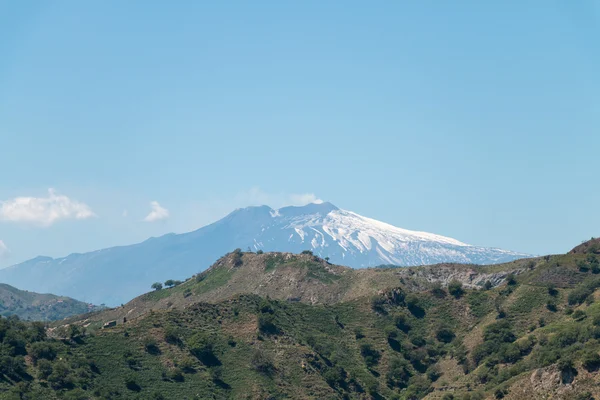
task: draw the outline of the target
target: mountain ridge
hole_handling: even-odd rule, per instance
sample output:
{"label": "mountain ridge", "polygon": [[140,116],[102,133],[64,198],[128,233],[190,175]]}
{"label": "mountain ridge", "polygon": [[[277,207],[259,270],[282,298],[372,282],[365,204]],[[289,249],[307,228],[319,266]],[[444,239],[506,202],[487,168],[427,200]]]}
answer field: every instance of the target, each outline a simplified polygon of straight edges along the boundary
{"label": "mountain ridge", "polygon": [[424,232],[406,230],[341,209],[328,202],[298,206],[284,207],[276,210],[266,206],[248,207],[235,210],[220,220],[191,232],[179,234],[168,234],[128,246],[118,246],[86,253],[79,253],[56,259],[40,257],[0,270],[0,281],[33,291],[57,293],[97,304],[103,303],[113,305],[123,303],[146,291],[152,282],[170,279],[184,279],[205,269],[221,256],[235,248],[298,253],[309,249],[322,258],[328,258],[332,263],[346,265],[356,268],[388,264],[409,266],[451,262],[482,264],[500,263],[526,257],[526,254],[468,245],[455,239]]}

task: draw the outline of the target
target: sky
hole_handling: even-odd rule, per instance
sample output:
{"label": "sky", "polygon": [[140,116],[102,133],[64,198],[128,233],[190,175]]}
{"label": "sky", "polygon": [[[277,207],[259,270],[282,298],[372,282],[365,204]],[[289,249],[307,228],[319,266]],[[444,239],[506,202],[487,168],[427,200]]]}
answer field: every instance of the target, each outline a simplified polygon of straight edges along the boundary
{"label": "sky", "polygon": [[39,255],[59,256],[142,241],[148,237],[193,230],[218,219],[238,207],[265,204],[276,207],[325,199],[342,208],[407,229],[433,232],[472,244],[537,254],[560,253],[599,233],[600,163],[600,1],[380,1],[227,2],[163,1],[0,1],[0,266],[11,265]]}

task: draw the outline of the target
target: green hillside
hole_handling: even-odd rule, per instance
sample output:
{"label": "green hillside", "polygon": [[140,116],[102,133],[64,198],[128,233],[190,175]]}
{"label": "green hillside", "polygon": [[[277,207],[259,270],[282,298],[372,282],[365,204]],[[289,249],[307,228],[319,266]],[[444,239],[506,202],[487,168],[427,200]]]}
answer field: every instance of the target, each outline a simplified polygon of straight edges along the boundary
{"label": "green hillside", "polygon": [[[386,268],[355,271],[331,265],[310,255],[232,253],[221,259],[209,271],[169,289],[155,290],[119,308],[89,314],[56,324],[45,333],[42,326],[10,319],[1,319],[0,394],[1,399],[458,399],[507,398],[587,399],[600,398],[600,301],[600,256],[592,245],[587,250],[487,267],[445,265],[404,269]],[[101,329],[102,323],[117,320],[117,326]]]}
{"label": "green hillside", "polygon": [[86,303],[67,297],[48,294],[41,294],[17,289],[9,285],[0,283],[0,315],[5,317],[13,315],[25,320],[46,321],[58,320],[63,318],[97,309],[97,308]]}

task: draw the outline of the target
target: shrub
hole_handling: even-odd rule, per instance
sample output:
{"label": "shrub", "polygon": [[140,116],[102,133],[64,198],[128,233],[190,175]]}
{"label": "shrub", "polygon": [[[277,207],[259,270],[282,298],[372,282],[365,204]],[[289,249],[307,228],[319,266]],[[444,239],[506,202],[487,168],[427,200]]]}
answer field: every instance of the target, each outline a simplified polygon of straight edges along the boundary
{"label": "shrub", "polygon": [[374,312],[381,314],[386,314],[387,312],[384,307],[386,303],[386,299],[384,297],[380,295],[375,295],[371,300],[371,307]]}
{"label": "shrub", "polygon": [[264,251],[263,250],[259,250],[255,253],[258,255],[264,254]]}
{"label": "shrub", "polygon": [[167,374],[167,378],[173,381],[178,382],[183,382],[184,380],[183,371],[179,368],[173,368],[168,370]]}
{"label": "shrub", "polygon": [[599,369],[600,367],[600,356],[597,352],[593,351],[588,351],[583,355],[582,360],[582,364],[585,369],[589,372],[595,371]]}
{"label": "shrub", "polygon": [[158,282],[156,282],[151,285],[151,288],[157,291],[162,289],[163,287],[162,283]]}
{"label": "shrub", "polygon": [[589,271],[590,267],[587,262],[583,261],[584,260],[580,260],[576,263],[579,270],[581,272],[587,273]]}
{"label": "shrub", "polygon": [[125,385],[129,390],[137,392],[141,391],[141,387],[138,382],[134,374],[130,374],[125,377]]}
{"label": "shrub", "polygon": [[453,280],[449,283],[448,288],[448,292],[453,296],[456,298],[460,298],[464,293],[464,291],[463,286],[461,282],[457,280]]}
{"label": "shrub", "polygon": [[492,281],[487,280],[484,285],[484,289],[486,290],[490,290],[493,286],[494,285],[490,282]]}
{"label": "shrub", "polygon": [[440,298],[444,298],[446,295],[446,293],[442,287],[441,283],[440,282],[436,282],[432,284],[431,292],[435,297]]}
{"label": "shrub", "polygon": [[365,361],[368,367],[372,367],[378,364],[381,357],[380,351],[375,350],[370,344],[364,343],[360,346],[360,352]]}
{"label": "shrub", "polygon": [[411,314],[417,318],[423,318],[425,315],[425,311],[421,305],[421,302],[418,296],[414,294],[409,294],[411,295],[406,296],[405,301],[406,304],[408,309],[411,313]]}
{"label": "shrub", "polygon": [[51,343],[45,342],[34,342],[29,347],[28,354],[33,358],[34,362],[41,359],[51,360],[55,359],[57,353],[55,347]]}
{"label": "shrub", "polygon": [[41,359],[37,362],[38,372],[38,377],[41,379],[47,380],[50,375],[51,375],[53,371],[52,364],[49,360],[45,359]]}
{"label": "shrub", "polygon": [[406,333],[411,329],[411,325],[409,321],[409,317],[405,314],[404,313],[400,313],[395,316],[394,321],[395,326],[402,331]]}
{"label": "shrub", "polygon": [[168,326],[165,330],[165,341],[170,344],[178,345],[182,345],[181,334],[181,333],[180,329],[174,326]]}
{"label": "shrub", "polygon": [[511,285],[512,286],[517,284],[517,281],[515,275],[511,273],[506,276],[506,279],[507,285]]}
{"label": "shrub", "polygon": [[258,326],[259,332],[269,335],[275,335],[280,333],[280,330],[275,324],[273,316],[270,314],[261,314],[258,319]]}
{"label": "shrub", "polygon": [[579,310],[579,309],[573,312],[571,316],[574,320],[578,321],[582,320],[586,318],[586,314],[583,310]]}
{"label": "shrub", "polygon": [[251,364],[255,370],[263,374],[268,376],[272,375],[275,370],[274,364],[271,358],[261,349],[256,349],[253,354],[251,358]]}
{"label": "shrub", "polygon": [[405,388],[407,386],[408,382],[412,375],[408,364],[405,359],[397,358],[392,358],[389,369],[386,375],[386,380],[389,387]]}
{"label": "shrub", "polygon": [[573,359],[570,357],[563,357],[557,362],[557,367],[561,372],[566,373],[573,371],[575,369]]}
{"label": "shrub", "polygon": [[214,343],[215,342],[213,338],[202,332],[198,332],[186,341],[188,347],[192,355],[193,355],[201,362],[208,367],[221,365],[221,363],[217,357],[215,352]]}
{"label": "shrub", "polygon": [[450,343],[455,338],[455,334],[454,333],[451,329],[447,328],[440,328],[436,333],[436,338],[440,341],[446,343]]}
{"label": "shrub", "polygon": [[300,253],[306,255],[311,255],[312,257],[313,253],[311,250],[310,250],[304,250]]}
{"label": "shrub", "polygon": [[152,354],[159,354],[160,352],[157,341],[152,337],[145,337],[143,340],[144,349],[149,353]]}

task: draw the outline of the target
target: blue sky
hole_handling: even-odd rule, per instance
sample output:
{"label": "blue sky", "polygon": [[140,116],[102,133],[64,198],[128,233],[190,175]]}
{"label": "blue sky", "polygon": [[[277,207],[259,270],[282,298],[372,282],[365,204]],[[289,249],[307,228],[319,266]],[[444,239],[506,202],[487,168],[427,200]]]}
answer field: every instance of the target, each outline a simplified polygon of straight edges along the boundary
{"label": "blue sky", "polygon": [[134,242],[165,233],[189,231],[217,219],[237,207],[265,203],[275,207],[323,198],[343,208],[408,229],[425,230],[475,244],[539,254],[563,252],[600,231],[598,170],[600,141],[600,3],[596,1],[479,1],[352,2],[346,1],[264,2],[127,1],[77,2],[4,1],[0,3],[0,181],[0,265],[9,265],[40,254],[56,256]]}

